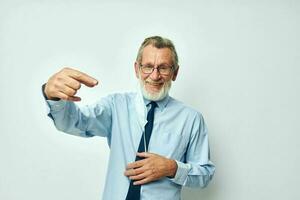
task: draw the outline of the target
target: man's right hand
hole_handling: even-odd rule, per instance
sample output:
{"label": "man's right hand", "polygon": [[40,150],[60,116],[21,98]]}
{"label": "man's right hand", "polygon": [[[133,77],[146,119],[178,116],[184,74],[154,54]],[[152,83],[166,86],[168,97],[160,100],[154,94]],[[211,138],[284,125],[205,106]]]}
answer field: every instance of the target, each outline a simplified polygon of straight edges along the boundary
{"label": "man's right hand", "polygon": [[75,95],[80,88],[82,83],[85,85],[89,87],[93,87],[98,84],[98,81],[88,75],[77,70],[66,67],[60,71],[52,76],[50,78],[46,84],[44,92],[49,100],[54,100],[58,98],[61,99],[71,101],[80,101],[81,99],[80,97],[76,96]]}

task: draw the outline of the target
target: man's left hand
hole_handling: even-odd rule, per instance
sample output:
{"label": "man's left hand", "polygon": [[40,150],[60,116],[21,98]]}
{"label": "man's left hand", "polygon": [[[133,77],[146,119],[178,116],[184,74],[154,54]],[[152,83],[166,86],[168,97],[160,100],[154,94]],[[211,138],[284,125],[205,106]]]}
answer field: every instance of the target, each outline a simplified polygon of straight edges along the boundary
{"label": "man's left hand", "polygon": [[141,157],[145,158],[144,159],[131,163],[128,164],[125,172],[124,173],[125,176],[129,177],[129,179],[134,180],[134,185],[140,185],[148,183],[159,179],[166,176],[171,177],[171,178],[175,176],[177,169],[177,165],[175,161],[164,157],[157,154],[151,153],[141,152],[140,154],[138,151],[137,156]]}

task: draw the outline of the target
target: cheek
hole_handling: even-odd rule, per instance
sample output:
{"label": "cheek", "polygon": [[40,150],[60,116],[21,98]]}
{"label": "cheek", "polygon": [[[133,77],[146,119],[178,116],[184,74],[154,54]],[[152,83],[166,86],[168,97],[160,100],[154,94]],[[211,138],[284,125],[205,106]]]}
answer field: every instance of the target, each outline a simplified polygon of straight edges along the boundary
{"label": "cheek", "polygon": [[162,81],[165,83],[169,82],[170,80],[171,82],[171,77],[166,77],[162,78]]}
{"label": "cheek", "polygon": [[140,79],[144,81],[148,79],[149,75],[147,75],[141,74],[140,77]]}

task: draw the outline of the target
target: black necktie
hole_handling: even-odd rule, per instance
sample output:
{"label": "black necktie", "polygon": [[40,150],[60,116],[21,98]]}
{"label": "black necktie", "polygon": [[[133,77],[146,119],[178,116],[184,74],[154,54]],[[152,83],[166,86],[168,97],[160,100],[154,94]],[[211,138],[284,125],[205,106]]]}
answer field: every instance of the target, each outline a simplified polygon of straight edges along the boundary
{"label": "black necktie", "polygon": [[[155,107],[157,107],[157,106],[156,102],[151,102],[151,108],[148,113],[147,116],[147,123],[145,126],[145,141],[143,136],[144,135],[142,135],[138,149],[138,152],[145,152],[145,149],[148,149],[149,141],[150,141],[151,133],[153,128],[154,114]],[[133,185],[133,180],[131,180],[130,183],[129,189],[126,198],[126,200],[140,200],[140,193],[141,185]],[[142,159],[144,159],[137,156],[136,157],[135,161],[137,161]],[[146,142],[146,146],[145,148],[145,144]]]}

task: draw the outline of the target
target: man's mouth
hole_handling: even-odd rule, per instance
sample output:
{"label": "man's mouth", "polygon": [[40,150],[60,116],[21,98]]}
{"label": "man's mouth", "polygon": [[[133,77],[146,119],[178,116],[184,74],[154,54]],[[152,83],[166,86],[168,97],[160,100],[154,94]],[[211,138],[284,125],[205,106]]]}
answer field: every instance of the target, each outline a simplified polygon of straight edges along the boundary
{"label": "man's mouth", "polygon": [[148,84],[152,86],[160,86],[164,84],[161,82],[152,82],[146,81],[146,84]]}

